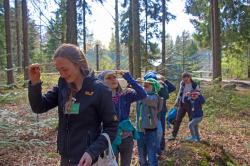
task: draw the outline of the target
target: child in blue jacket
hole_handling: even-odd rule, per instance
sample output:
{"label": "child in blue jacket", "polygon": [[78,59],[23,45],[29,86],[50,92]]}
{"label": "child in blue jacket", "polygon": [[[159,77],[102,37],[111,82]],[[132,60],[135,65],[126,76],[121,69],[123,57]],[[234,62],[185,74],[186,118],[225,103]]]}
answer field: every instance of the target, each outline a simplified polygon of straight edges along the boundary
{"label": "child in blue jacket", "polygon": [[[133,78],[128,72],[118,71],[105,71],[100,74],[98,78],[106,84],[112,91],[112,96],[113,104],[115,108],[115,110],[118,116],[119,123],[117,135],[113,143],[112,142],[112,146],[117,158],[119,158],[118,157],[120,153],[120,165],[123,166],[129,166],[131,162],[134,142],[133,143],[133,138],[138,140],[138,134],[136,130],[133,126],[129,118],[130,112],[130,107],[133,102],[144,99],[147,95],[142,86],[136,82]],[[123,91],[118,81],[117,76],[117,75],[121,75],[127,82],[131,87],[128,91]]]}
{"label": "child in blue jacket", "polygon": [[201,95],[199,91],[195,90],[188,94],[189,97],[187,99],[189,103],[190,101],[191,119],[191,120],[188,125],[191,133],[191,136],[187,138],[186,139],[186,140],[191,141],[197,142],[200,141],[200,137],[198,127],[199,124],[202,120],[203,115],[202,106],[205,102],[205,100],[203,96]]}

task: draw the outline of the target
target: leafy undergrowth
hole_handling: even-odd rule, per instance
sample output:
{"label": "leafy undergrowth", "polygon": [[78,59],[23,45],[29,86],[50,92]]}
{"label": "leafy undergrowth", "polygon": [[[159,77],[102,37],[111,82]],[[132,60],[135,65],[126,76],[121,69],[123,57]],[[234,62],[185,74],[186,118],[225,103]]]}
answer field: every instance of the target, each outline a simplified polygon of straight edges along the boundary
{"label": "leafy undergrowth", "polygon": [[[200,130],[202,138],[202,143],[191,143],[183,141],[189,135],[189,131],[187,127],[187,118],[184,119],[182,124],[176,141],[166,142],[167,146],[166,150],[163,155],[160,165],[164,166],[169,165],[169,166],[196,165],[226,165],[230,166],[235,165],[250,165],[250,100],[250,90],[226,91],[214,86],[204,87],[204,94],[207,100],[204,106],[205,117],[200,125]],[[17,89],[0,91],[0,166],[27,165],[39,165],[43,166],[52,165],[59,165],[60,156],[56,152],[56,143],[57,113],[56,109],[52,110],[45,114],[39,115],[38,120],[36,114],[31,113],[30,107],[27,100],[27,90],[22,88],[15,88]],[[138,165],[138,159],[137,148],[135,145],[133,159],[131,165]],[[53,85],[48,78],[43,79],[44,91]],[[165,139],[171,134],[171,129],[166,132]],[[175,94],[170,97],[170,104],[175,98]],[[134,120],[134,115],[130,118]]]}
{"label": "leafy undergrowth", "polygon": [[56,131],[57,125],[56,110],[38,116],[32,113],[28,105],[24,104],[17,105],[13,104],[9,105],[2,105],[0,111],[0,150],[0,165],[6,166],[23,165],[58,165],[59,156],[56,152]]}
{"label": "leafy undergrowth", "polygon": [[160,165],[164,166],[165,165],[192,165],[197,166],[197,165],[201,166],[214,165],[227,165],[229,166],[234,165],[238,165],[234,158],[226,152],[225,151],[222,146],[214,144],[210,144],[207,142],[201,141],[203,142],[197,143],[181,142],[171,143],[169,147],[169,150],[164,154],[164,158],[161,162],[160,160]]}
{"label": "leafy undergrowth", "polygon": [[[167,150],[164,154],[165,161],[161,162],[163,166],[164,165],[212,165],[250,165],[250,153],[249,144],[250,136],[249,129],[250,121],[246,121],[241,119],[235,120],[234,125],[230,119],[219,118],[213,119],[208,118],[204,118],[200,125],[200,131],[202,139],[201,143],[191,143],[184,141],[186,137],[190,135],[189,131],[187,127],[188,120],[185,118],[182,124],[176,141],[167,142]],[[167,131],[166,138],[170,135],[171,130]]]}

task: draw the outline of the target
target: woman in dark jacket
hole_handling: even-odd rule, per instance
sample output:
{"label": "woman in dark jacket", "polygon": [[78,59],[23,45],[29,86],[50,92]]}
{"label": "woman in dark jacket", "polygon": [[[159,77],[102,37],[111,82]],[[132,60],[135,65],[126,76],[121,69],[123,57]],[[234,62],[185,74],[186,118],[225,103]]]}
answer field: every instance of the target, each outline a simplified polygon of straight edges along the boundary
{"label": "woman in dark jacket", "polygon": [[40,113],[46,112],[54,107],[58,106],[59,124],[57,144],[58,146],[58,150],[61,156],[61,165],[70,165],[89,166],[93,164],[101,153],[108,147],[108,143],[105,138],[106,137],[100,135],[101,131],[108,134],[112,142],[116,135],[118,122],[112,102],[112,98],[111,91],[99,81],[94,76],[90,71],[85,57],[82,51],[77,46],[70,44],[62,44],[56,51],[53,59],[56,69],[60,72],[60,77],[58,81],[58,85],[44,95],[42,95],[41,88],[42,83],[40,79],[40,68],[39,64],[32,64],[29,68],[29,76],[30,80],[29,85],[29,90],[28,94],[31,107],[34,113]]}

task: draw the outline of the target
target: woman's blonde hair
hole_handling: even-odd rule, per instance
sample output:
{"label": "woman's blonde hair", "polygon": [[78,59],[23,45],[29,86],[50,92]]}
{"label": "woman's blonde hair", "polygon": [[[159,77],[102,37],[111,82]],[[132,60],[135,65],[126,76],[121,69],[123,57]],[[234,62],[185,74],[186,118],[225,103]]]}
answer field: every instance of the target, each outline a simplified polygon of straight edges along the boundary
{"label": "woman's blonde hair", "polygon": [[[90,70],[85,56],[78,46],[71,44],[63,43],[65,44],[60,45],[56,50],[53,57],[54,61],[57,58],[65,58],[67,59],[74,64],[78,65],[83,76],[84,77],[85,77],[89,74]],[[67,102],[65,104],[66,111],[68,111],[69,113],[72,103],[72,97],[75,95],[76,91],[75,85],[69,83],[70,91]]]}

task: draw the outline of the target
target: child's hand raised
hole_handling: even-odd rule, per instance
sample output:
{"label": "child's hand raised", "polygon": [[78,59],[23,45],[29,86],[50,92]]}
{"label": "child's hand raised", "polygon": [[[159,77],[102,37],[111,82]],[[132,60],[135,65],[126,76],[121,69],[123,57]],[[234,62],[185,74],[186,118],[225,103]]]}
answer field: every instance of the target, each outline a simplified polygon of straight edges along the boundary
{"label": "child's hand raised", "polygon": [[115,71],[116,75],[120,75],[123,76],[125,72],[122,70],[117,70]]}
{"label": "child's hand raised", "polygon": [[186,96],[190,96],[191,94],[191,92],[188,92],[184,95]]}

